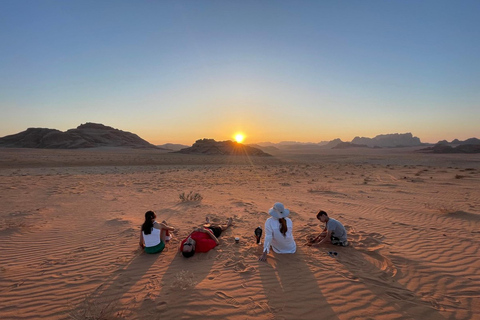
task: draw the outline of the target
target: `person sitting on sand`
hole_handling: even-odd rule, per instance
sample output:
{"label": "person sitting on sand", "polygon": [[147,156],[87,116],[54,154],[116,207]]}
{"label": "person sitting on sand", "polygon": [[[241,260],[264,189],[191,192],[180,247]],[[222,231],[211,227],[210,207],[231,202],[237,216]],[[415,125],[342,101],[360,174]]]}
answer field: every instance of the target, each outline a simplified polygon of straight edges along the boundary
{"label": "person sitting on sand", "polygon": [[141,248],[143,248],[146,253],[158,253],[162,251],[165,247],[165,243],[169,241],[170,237],[170,231],[174,231],[175,229],[167,225],[165,221],[161,223],[155,222],[156,214],[152,211],[147,211],[145,214],[145,221],[142,225],[140,235],[140,239],[139,244]]}
{"label": "person sitting on sand", "polygon": [[206,219],[206,224],[203,225],[203,228],[197,228],[192,232],[182,241],[179,249],[184,257],[188,258],[193,256],[197,252],[207,252],[212,249],[216,247],[219,243],[218,237],[228,228],[232,225],[232,218],[228,218],[226,224],[221,225],[211,224],[208,217]]}
{"label": "person sitting on sand", "polygon": [[266,220],[265,225],[264,250],[262,255],[259,258],[260,261],[266,261],[271,245],[275,253],[285,254],[290,253],[296,253],[296,244],[294,240],[292,232],[293,226],[291,219],[287,218],[290,212],[282,203],[275,203],[273,207],[269,211],[270,217]]}
{"label": "person sitting on sand", "polygon": [[310,245],[312,244],[321,245],[319,244],[330,243],[336,245],[344,246],[348,246],[347,233],[345,228],[342,223],[335,219],[329,218],[327,213],[324,211],[319,211],[316,218],[326,225],[322,233],[314,239],[310,241]]}

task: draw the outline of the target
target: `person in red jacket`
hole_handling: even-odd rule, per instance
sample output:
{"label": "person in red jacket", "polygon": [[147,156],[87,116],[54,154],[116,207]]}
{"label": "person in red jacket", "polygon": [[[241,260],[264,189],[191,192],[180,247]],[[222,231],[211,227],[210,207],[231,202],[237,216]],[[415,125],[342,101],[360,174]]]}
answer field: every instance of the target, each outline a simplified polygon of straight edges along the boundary
{"label": "person in red jacket", "polygon": [[210,224],[208,217],[207,216],[206,223],[202,228],[197,228],[192,232],[182,241],[180,246],[180,250],[183,256],[187,258],[191,257],[197,252],[207,252],[212,249],[216,247],[219,243],[218,237],[220,236],[222,232],[232,225],[232,218],[228,219],[226,224],[222,225],[218,225]]}

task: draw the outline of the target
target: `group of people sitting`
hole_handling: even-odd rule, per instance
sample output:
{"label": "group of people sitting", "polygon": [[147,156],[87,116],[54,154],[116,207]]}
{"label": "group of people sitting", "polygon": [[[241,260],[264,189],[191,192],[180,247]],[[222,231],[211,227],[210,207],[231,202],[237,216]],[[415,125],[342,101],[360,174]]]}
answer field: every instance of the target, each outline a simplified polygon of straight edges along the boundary
{"label": "group of people sitting", "polygon": [[[284,254],[296,253],[296,244],[292,233],[293,227],[293,223],[289,216],[290,212],[283,204],[278,202],[273,205],[268,212],[271,216],[265,222],[264,245],[263,253],[258,259],[265,262],[271,247],[275,253]],[[219,243],[218,237],[227,229],[233,225],[232,218],[228,218],[225,224],[211,224],[208,217],[202,227],[197,228],[188,235],[181,243],[179,250],[184,257],[188,258],[193,256],[197,252],[207,252],[216,247]],[[160,223],[156,222],[156,215],[152,210],[145,213],[145,221],[142,226],[140,236],[140,246],[144,249],[146,253],[159,253],[165,248],[165,244],[171,239],[171,232],[176,230],[164,221]],[[316,218],[321,222],[325,224],[324,230],[316,237],[310,239],[308,245],[318,245],[330,243],[335,245],[348,246],[347,233],[342,223],[335,219],[329,217],[327,213],[321,210],[317,213]]]}

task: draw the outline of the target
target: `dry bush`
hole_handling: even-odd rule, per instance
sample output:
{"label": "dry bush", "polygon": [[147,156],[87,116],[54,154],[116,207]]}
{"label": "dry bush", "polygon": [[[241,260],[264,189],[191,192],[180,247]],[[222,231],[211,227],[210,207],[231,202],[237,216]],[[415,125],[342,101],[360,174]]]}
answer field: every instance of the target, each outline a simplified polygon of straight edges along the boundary
{"label": "dry bush", "polygon": [[458,210],[449,206],[441,204],[436,204],[434,205],[425,203],[425,208],[431,210],[437,211],[444,214],[448,214],[450,213],[457,212]]}
{"label": "dry bush", "polygon": [[119,301],[118,297],[113,297],[107,300],[105,298],[90,296],[85,296],[85,298],[79,306],[73,311],[69,315],[71,319],[78,320],[106,320],[123,318],[121,312],[114,313]]}
{"label": "dry bush", "polygon": [[308,188],[308,192],[312,193],[321,192],[331,192],[331,188],[327,186],[317,186],[313,187],[309,189]]}
{"label": "dry bush", "polygon": [[172,284],[171,283],[171,288],[174,289],[186,290],[195,287],[197,283],[195,280],[195,277],[193,273],[187,270],[182,270],[174,275],[174,280]]}
{"label": "dry bush", "polygon": [[198,193],[193,193],[193,191],[190,191],[187,195],[184,191],[180,194],[179,195],[181,202],[195,202],[200,201],[204,198]]}
{"label": "dry bush", "polygon": [[28,227],[27,223],[25,221],[16,219],[5,219],[2,221],[0,221],[0,231],[6,231],[15,232],[19,231]]}

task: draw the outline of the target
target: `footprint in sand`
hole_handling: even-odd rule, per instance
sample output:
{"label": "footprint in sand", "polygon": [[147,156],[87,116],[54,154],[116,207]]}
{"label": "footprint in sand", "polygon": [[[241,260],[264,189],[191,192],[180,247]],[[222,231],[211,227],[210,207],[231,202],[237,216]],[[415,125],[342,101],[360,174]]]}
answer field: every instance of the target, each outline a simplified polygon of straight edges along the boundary
{"label": "footprint in sand", "polygon": [[233,306],[238,308],[240,305],[240,303],[234,298],[220,291],[218,291],[215,293],[216,297],[217,297],[221,299],[226,301],[229,304]]}
{"label": "footprint in sand", "polygon": [[399,292],[387,291],[386,294],[391,297],[395,299],[404,301],[408,300],[412,300],[416,297],[415,296],[413,293],[405,291],[403,292]]}
{"label": "footprint in sand", "polygon": [[216,275],[217,277],[220,273],[220,271],[216,270],[212,272],[207,278],[208,280],[212,280],[216,278]]}

